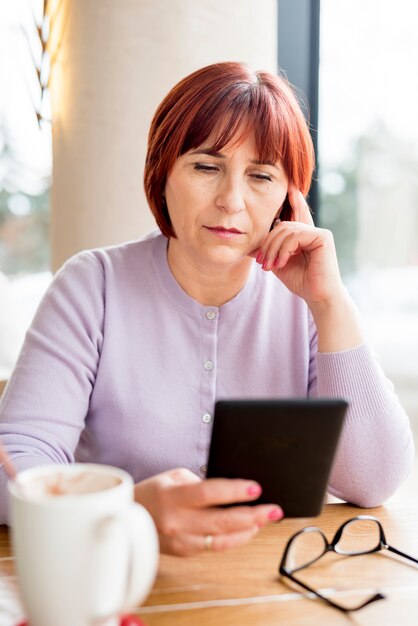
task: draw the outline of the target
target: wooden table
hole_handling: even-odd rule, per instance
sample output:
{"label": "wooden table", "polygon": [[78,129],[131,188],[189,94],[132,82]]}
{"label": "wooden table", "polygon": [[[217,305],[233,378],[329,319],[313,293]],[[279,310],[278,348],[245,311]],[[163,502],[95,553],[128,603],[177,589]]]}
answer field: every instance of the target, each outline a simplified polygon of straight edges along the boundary
{"label": "wooden table", "polygon": [[8,380],[0,379],[0,396],[1,396],[4,390]]}
{"label": "wooden table", "polygon": [[[340,602],[353,599],[349,593],[359,589],[362,598],[378,589],[388,597],[348,616],[317,600],[311,599],[278,578],[277,567],[286,541],[297,530],[310,524],[321,527],[329,539],[343,521],[359,514],[370,514],[379,518],[383,525],[389,543],[418,558],[418,504],[415,500],[408,503],[399,503],[368,510],[360,509],[343,504],[328,504],[321,516],[313,519],[288,519],[263,529],[253,541],[245,546],[225,553],[208,553],[192,558],[161,557],[159,573],[153,589],[144,606],[135,611],[148,626],[276,626],[281,623],[290,626],[323,625],[414,626],[418,625],[418,567],[394,556],[387,551],[365,556],[347,558],[329,554],[303,573],[303,579],[312,586],[326,593],[334,589],[339,590],[332,596]],[[0,526],[0,557],[10,557],[7,529]],[[0,565],[3,576],[13,576],[14,560],[1,560]]]}

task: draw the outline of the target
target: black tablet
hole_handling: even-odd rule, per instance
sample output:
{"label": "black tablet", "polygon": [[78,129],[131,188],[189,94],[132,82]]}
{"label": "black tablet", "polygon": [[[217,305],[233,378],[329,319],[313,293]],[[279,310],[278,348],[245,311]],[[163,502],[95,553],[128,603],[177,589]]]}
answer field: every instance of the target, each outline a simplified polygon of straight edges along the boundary
{"label": "black tablet", "polygon": [[311,517],[320,514],[323,505],[333,461],[348,405],[345,400],[333,399],[255,400],[226,400],[216,402],[212,436],[209,455],[207,477],[243,478],[258,481],[263,489],[261,497],[253,503],[272,503],[280,505],[286,517]]}

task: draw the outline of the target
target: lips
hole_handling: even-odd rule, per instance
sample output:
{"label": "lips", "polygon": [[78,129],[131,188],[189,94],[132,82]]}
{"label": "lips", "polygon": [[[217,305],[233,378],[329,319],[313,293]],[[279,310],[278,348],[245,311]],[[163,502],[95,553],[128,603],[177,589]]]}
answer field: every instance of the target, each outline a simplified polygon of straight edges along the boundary
{"label": "lips", "polygon": [[206,226],[207,229],[214,231],[229,233],[234,234],[243,234],[243,232],[235,228],[227,228],[220,225],[215,225],[217,226]]}

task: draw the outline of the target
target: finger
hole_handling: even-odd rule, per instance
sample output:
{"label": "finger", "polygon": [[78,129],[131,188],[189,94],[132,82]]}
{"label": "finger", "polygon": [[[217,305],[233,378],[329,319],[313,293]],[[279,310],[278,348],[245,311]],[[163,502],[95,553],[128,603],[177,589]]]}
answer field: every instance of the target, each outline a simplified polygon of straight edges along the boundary
{"label": "finger", "polygon": [[246,255],[250,257],[258,260],[258,255],[262,252],[262,248],[266,246],[271,239],[272,236],[274,236],[275,230],[281,222],[280,218],[277,216],[274,220],[269,232],[265,237],[262,243]]}
{"label": "finger", "polygon": [[302,250],[301,239],[297,232],[289,233],[284,240],[282,244],[279,252],[275,260],[272,265],[271,269],[280,269],[284,268],[288,261],[291,256],[295,256]]}
{"label": "finger", "polygon": [[190,470],[186,468],[176,468],[162,473],[160,476],[164,478],[166,483],[170,485],[180,485],[201,483],[202,479],[195,474]]}
{"label": "finger", "polygon": [[209,525],[202,529],[202,533],[222,534],[240,532],[248,529],[255,525],[259,527],[266,525],[269,521],[276,521],[283,518],[283,511],[278,505],[259,505],[257,506],[240,506],[223,509],[219,508],[206,511],[204,523]]}
{"label": "finger", "polygon": [[235,479],[211,478],[195,484],[190,484],[173,487],[173,494],[184,507],[200,508],[225,504],[230,504],[255,500],[261,495],[262,489],[260,485],[254,481]]}
{"label": "finger", "polygon": [[[243,531],[256,525],[261,527],[272,521],[277,521],[283,517],[283,510],[278,506],[274,504],[270,505],[244,506],[239,506],[227,508],[218,508],[218,507],[196,510],[191,514],[190,510],[186,509],[177,519],[177,528],[179,534],[181,528],[182,532],[205,535],[208,534],[220,534]],[[172,522],[171,530],[176,531]]]}
{"label": "finger", "polygon": [[[184,535],[171,538],[169,537],[160,536],[160,543],[161,551],[167,554],[171,554],[181,556],[190,556],[200,554],[205,551],[205,535],[184,534]],[[215,552],[223,551],[243,544],[252,539],[257,533],[259,529],[255,524],[253,527],[240,532],[224,534],[214,535],[211,550]]]}
{"label": "finger", "polygon": [[212,551],[217,552],[224,551],[244,544],[251,540],[259,531],[258,525],[251,528],[240,532],[216,535],[213,538]]}
{"label": "finger", "polygon": [[278,270],[283,269],[286,265],[291,257],[301,254],[310,254],[319,248],[323,247],[322,232],[320,229],[314,229],[314,232],[301,231],[289,234],[289,235],[284,241],[277,258],[273,265],[273,269]]}
{"label": "finger", "polygon": [[325,234],[323,230],[318,228],[309,226],[305,224],[293,222],[283,222],[281,228],[279,228],[275,237],[271,242],[267,250],[263,259],[263,269],[267,271],[273,269],[280,269],[284,267],[291,256],[297,255],[302,252],[312,253],[316,249],[324,245]]}
{"label": "finger", "polygon": [[314,224],[311,212],[309,207],[301,191],[297,189],[294,185],[289,185],[288,192],[289,201],[291,205],[292,209],[292,221],[304,223],[308,225],[312,225]]}
{"label": "finger", "polygon": [[264,251],[261,257],[263,269],[267,271],[273,269],[279,257],[285,249],[284,247],[287,241],[287,249],[291,253],[296,253],[298,249],[298,237],[304,234],[299,235],[299,232],[307,228],[308,226],[293,222],[282,222],[281,226],[277,228],[273,237],[269,241],[265,248],[263,244]]}
{"label": "finger", "polygon": [[274,220],[272,225],[269,231],[260,245],[247,254],[248,257],[254,258],[259,262],[259,257],[269,244],[269,243],[274,236],[277,228],[281,222],[280,218],[277,216]]}
{"label": "finger", "polygon": [[277,228],[272,236],[265,243],[260,251],[260,254],[257,258],[257,262],[261,263],[264,270],[270,270],[277,258],[283,242],[288,235],[289,222],[283,224],[282,228]]}

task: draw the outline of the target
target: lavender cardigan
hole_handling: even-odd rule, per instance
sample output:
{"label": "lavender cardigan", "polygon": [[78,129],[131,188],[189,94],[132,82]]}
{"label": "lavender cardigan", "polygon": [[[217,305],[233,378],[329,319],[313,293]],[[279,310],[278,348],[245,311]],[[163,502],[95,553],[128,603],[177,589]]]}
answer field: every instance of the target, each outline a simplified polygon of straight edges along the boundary
{"label": "lavender cardigan", "polygon": [[[204,306],[188,296],[176,282],[166,261],[166,239],[157,232],[142,240],[104,249],[83,252],[70,259],[57,274],[37,312],[0,405],[0,436],[18,469],[49,463],[70,463],[76,460],[111,464],[125,469],[138,481],[170,468],[186,467],[203,477],[211,433],[214,404],[217,399],[248,397],[344,397],[351,402],[329,488],[330,493],[361,506],[376,506],[391,495],[410,470],[413,457],[413,444],[407,416],[367,345],[340,353],[317,353],[316,330],[304,300],[291,294],[271,272],[266,273],[254,262],[248,281],[236,297],[219,308]],[[0,470],[0,523],[7,520],[6,475]]]}

